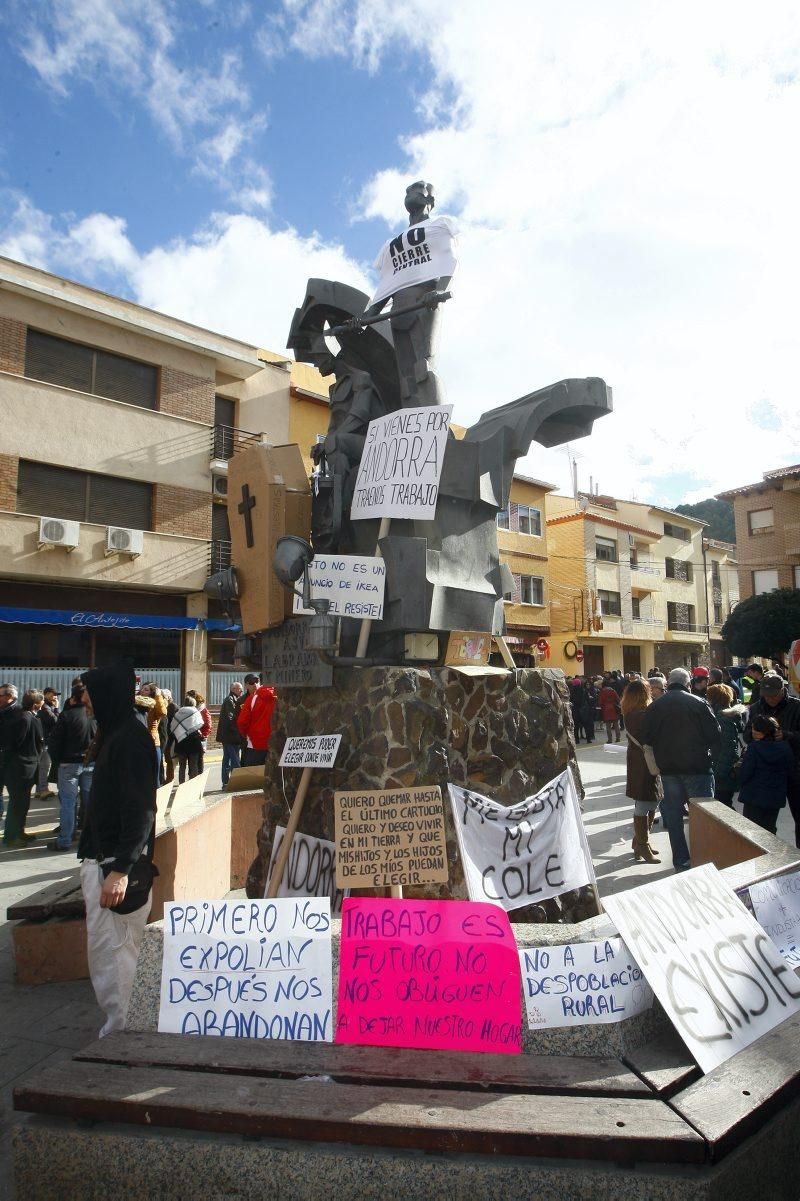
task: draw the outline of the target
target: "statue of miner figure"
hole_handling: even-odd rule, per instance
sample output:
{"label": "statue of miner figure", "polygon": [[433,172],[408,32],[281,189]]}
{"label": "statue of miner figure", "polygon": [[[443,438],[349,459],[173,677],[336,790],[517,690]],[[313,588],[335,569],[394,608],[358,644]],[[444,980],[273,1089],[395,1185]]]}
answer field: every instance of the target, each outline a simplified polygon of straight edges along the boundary
{"label": "statue of miner figure", "polygon": [[[409,214],[409,229],[385,242],[373,264],[379,272],[378,286],[360,321],[368,321],[380,314],[388,301],[392,300],[390,319],[399,376],[401,407],[406,408],[441,404],[443,399],[439,382],[433,368],[439,322],[438,307],[456,269],[457,226],[449,216],[430,217],[435,204],[433,184],[417,180],[406,189],[405,207]],[[421,305],[412,312],[394,313]],[[359,319],[355,319],[351,324],[355,329]]]}

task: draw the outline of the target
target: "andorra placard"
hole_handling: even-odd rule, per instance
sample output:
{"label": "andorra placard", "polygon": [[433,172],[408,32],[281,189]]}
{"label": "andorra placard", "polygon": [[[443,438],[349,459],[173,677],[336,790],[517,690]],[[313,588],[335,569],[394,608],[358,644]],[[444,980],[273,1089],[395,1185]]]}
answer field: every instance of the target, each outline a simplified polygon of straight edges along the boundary
{"label": "andorra placard", "polygon": [[383,517],[407,519],[434,520],[439,486],[453,405],[437,405],[411,409],[403,409],[372,420],[369,424],[356,481],[350,516],[352,520]]}

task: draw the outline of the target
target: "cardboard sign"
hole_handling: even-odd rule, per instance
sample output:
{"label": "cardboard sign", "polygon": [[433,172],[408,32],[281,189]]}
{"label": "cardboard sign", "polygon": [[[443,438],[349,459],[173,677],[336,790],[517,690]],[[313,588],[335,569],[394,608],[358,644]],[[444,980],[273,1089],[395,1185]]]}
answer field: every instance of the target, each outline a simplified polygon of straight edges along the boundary
{"label": "cardboard sign", "polygon": [[784,959],[793,968],[800,967],[800,871],[749,886],[749,893],[756,919],[776,945]]}
{"label": "cardboard sign", "polygon": [[295,444],[275,447],[256,442],[237,450],[228,463],[228,498],[232,559],[238,578],[242,633],[247,634],[277,626],[292,611],[291,593],[278,580],[271,566],[278,538],[287,533],[308,538],[311,505],[310,486],[299,447]]}
{"label": "cardboard sign", "polygon": [[290,900],[204,901],[166,904],[164,915],[164,946],[158,1030],[162,1032],[219,1036],[319,1041],[332,1041],[332,965],[330,903],[327,897]]}
{"label": "cardboard sign", "polygon": [[521,1052],[521,1008],[519,959],[508,917],[492,906],[460,901],[417,901],[358,897],[346,899],[343,904],[336,1041],[343,1043],[515,1054]]}
{"label": "cardboard sign", "polygon": [[476,792],[453,785],[448,785],[469,896],[473,900],[489,901],[511,911],[596,882],[571,771],[567,770],[534,795],[509,808]]}
{"label": "cardboard sign", "polygon": [[595,942],[564,944],[540,948],[520,949],[519,953],[529,1029],[561,1027],[618,1022],[651,1008],[654,995],[641,970],[620,937]]}
{"label": "cardboard sign", "polygon": [[492,644],[492,635],[480,632],[455,631],[450,634],[445,656],[445,666],[482,666],[488,663]]}
{"label": "cardboard sign", "polygon": [[336,881],[340,888],[367,888],[447,882],[448,876],[443,806],[440,789],[436,786],[362,792],[335,792],[334,797],[336,851]]}
{"label": "cardboard sign", "polygon": [[766,934],[723,881],[715,867],[709,864],[603,899],[605,907],[678,1032],[704,1072],[709,1071],[800,1010],[800,983]]}
{"label": "cardboard sign", "polygon": [[[333,615],[358,619],[381,619],[383,612],[386,564],[380,556],[364,557],[348,555],[334,556],[315,556],[308,568],[311,595],[313,599],[328,599],[331,604],[329,612]],[[294,613],[313,613],[313,609],[303,609],[301,596],[294,595]]]}
{"label": "cardboard sign", "polygon": [[179,810],[185,806],[197,804],[202,799],[209,776],[211,770],[207,768],[198,775],[179,784],[176,789],[172,798],[165,811],[171,811],[177,805]]}
{"label": "cardboard sign", "polygon": [[351,508],[351,520],[381,517],[434,520],[445,448],[447,443],[452,404],[400,410],[372,420],[369,425],[360,463]]}
{"label": "cardboard sign", "polygon": [[341,734],[334,735],[321,735],[287,738],[279,762],[279,767],[333,767],[341,740]]}
{"label": "cardboard sign", "polygon": [[[335,843],[295,831],[289,855],[278,890],[278,897],[307,897],[311,896],[326,897],[330,899],[332,914],[337,915],[341,914],[342,901],[346,893],[336,888],[335,877]],[[267,885],[271,881],[275,863],[286,832],[286,827],[277,825],[266,879]]]}
{"label": "cardboard sign", "polygon": [[329,687],[332,682],[332,666],[324,662],[315,651],[307,649],[309,619],[302,617],[288,619],[276,630],[264,634],[262,641],[262,667],[265,680],[278,690],[294,687]]}

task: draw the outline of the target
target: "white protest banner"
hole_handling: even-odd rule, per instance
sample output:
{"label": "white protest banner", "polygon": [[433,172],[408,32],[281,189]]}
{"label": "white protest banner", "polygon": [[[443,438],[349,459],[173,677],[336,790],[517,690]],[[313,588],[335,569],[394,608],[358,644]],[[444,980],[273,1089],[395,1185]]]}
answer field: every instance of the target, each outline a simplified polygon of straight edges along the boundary
{"label": "white protest banner", "polygon": [[[350,892],[337,889],[335,881],[335,860],[336,850],[335,843],[295,831],[288,859],[278,889],[277,897],[307,897],[312,896],[329,897],[333,915],[341,915],[342,900]],[[286,833],[285,826],[276,825],[270,861],[266,879],[271,880],[277,856]]]}
{"label": "white protest banner", "polygon": [[603,899],[605,907],[684,1042],[706,1073],[800,1010],[800,983],[766,934],[710,864]]}
{"label": "white protest banner", "polygon": [[444,454],[449,430],[452,404],[400,410],[372,420],[369,425],[359,467],[351,509],[351,520],[381,517],[429,520],[434,520]]}
{"label": "white protest banner", "polygon": [[523,989],[526,1003],[528,1023],[530,1029],[614,1023],[649,1009],[653,1002],[653,993],[641,971],[620,937],[600,941],[557,945],[519,950]]}
{"label": "white protest banner", "polygon": [[165,906],[163,963],[158,1031],[217,1036],[319,1041],[332,1041],[332,965],[330,900],[326,898],[169,903]]}
{"label": "white protest banner", "polygon": [[749,892],[756,919],[777,946],[785,961],[793,968],[800,967],[800,871],[773,878],[749,886]]}
{"label": "white protest banner", "polygon": [[279,762],[280,767],[333,767],[341,740],[341,734],[334,735],[319,735],[287,738]]}
{"label": "white protest banner", "polygon": [[[363,557],[348,555],[316,555],[307,568],[312,599],[328,599],[330,603],[329,613],[335,616],[377,620],[382,617],[385,585],[385,563],[380,556]],[[294,613],[313,613],[314,609],[304,609],[301,597],[294,593]]]}
{"label": "white protest banner", "polygon": [[596,882],[571,771],[567,769],[534,795],[509,808],[473,791],[452,784],[448,786],[469,896],[472,901],[489,901],[511,911]]}

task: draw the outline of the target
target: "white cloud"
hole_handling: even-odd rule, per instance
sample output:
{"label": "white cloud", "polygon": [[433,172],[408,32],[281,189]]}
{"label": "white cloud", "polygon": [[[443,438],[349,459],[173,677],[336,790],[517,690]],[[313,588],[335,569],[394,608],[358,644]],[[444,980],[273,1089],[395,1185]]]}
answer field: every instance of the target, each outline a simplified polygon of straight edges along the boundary
{"label": "white cloud", "polygon": [[97,213],[78,221],[68,216],[55,218],[36,209],[25,197],[17,196],[15,210],[0,233],[0,254],[125,295],[144,305],[268,349],[283,351],[294,309],[302,302],[308,277],[336,278],[368,292],[369,286],[364,270],[338,244],[325,242],[316,234],[302,236],[293,228],[275,229],[256,216],[241,214],[216,214],[194,235],[142,252],[130,241],[123,218]]}
{"label": "white cloud", "polygon": [[[420,106],[427,117],[425,132],[399,139],[395,163],[366,182],[361,213],[400,225],[404,186],[413,177],[435,181],[440,211],[456,209],[463,230],[455,299],[444,312],[440,369],[460,420],[565,376],[600,374],[615,388],[615,415],[599,422],[592,438],[576,444],[584,485],[590,473],[610,492],[676,501],[696,484],[705,495],[800,456],[800,407],[795,370],[800,172],[792,149],[800,122],[800,11],[793,2],[775,2],[756,19],[749,3],[708,0],[705,4],[572,0],[548,9],[522,0],[432,6],[416,0],[398,6],[391,0],[285,0],[283,38],[310,57],[348,54],[353,65],[375,71],[384,57],[412,53],[427,58],[430,84]],[[536,449],[524,467],[567,486],[566,454]],[[769,403],[769,422],[754,420],[754,408]]]}
{"label": "white cloud", "polygon": [[[112,0],[59,0],[35,6],[21,23],[20,42],[22,56],[48,87],[64,98],[76,82],[82,82],[115,99],[132,97],[143,106],[156,126],[176,151],[194,160],[196,170],[231,195],[249,195],[249,207],[267,207],[270,197],[269,178],[261,167],[254,186],[251,150],[255,138],[266,127],[266,115],[252,112],[252,103],[238,52],[221,50],[216,68],[204,67],[189,59],[182,45],[181,28],[173,6],[166,0],[126,0],[123,6]],[[250,10],[244,5],[229,10],[229,21],[235,26],[248,18]]]}

